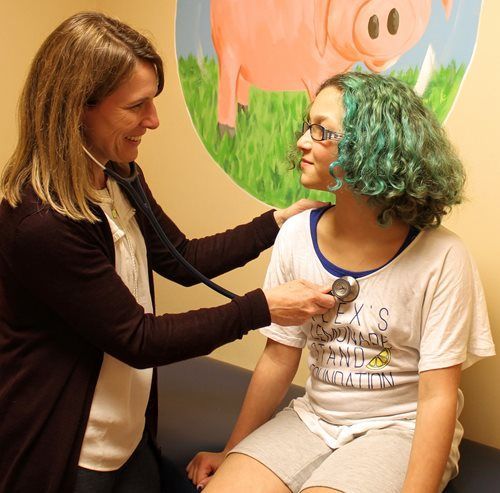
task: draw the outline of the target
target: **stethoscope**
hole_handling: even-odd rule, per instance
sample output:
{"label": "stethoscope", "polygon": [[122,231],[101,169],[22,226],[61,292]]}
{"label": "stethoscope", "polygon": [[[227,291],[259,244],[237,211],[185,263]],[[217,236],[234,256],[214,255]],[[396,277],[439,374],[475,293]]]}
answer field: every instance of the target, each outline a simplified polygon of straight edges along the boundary
{"label": "stethoscope", "polygon": [[[104,172],[106,176],[112,179],[127,191],[134,204],[145,216],[160,240],[163,244],[180,264],[184,266],[188,271],[207,286],[218,293],[230,299],[236,298],[235,294],[214,282],[199,271],[184,258],[178,251],[167,236],[152,210],[151,206],[140,182],[135,162],[130,163],[130,175],[125,177],[100,163],[86,148],[82,146],[84,151],[94,163],[96,163]],[[335,280],[332,285],[331,294],[340,301],[348,303],[354,301],[357,297],[359,293],[359,285],[357,280],[350,276],[344,276]]]}
{"label": "stethoscope", "polygon": [[335,298],[341,302],[345,303],[349,303],[353,301],[358,297],[360,288],[357,279],[351,276],[343,276],[338,278],[333,282],[332,286],[331,293]]}

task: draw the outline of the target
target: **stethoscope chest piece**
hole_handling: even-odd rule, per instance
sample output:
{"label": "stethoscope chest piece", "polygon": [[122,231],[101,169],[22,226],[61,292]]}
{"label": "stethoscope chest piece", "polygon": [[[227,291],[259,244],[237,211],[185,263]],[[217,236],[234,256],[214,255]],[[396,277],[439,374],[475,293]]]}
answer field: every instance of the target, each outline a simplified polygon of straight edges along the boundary
{"label": "stethoscope chest piece", "polygon": [[351,302],[355,300],[358,296],[359,292],[359,285],[358,281],[354,278],[350,276],[342,276],[334,281],[332,285],[331,294],[341,302]]}

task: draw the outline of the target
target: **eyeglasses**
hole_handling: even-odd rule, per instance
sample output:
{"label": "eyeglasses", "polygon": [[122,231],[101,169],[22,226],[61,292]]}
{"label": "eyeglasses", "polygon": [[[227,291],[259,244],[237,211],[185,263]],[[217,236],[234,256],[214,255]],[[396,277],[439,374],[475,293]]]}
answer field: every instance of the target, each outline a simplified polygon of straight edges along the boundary
{"label": "eyeglasses", "polygon": [[344,137],[344,134],[326,129],[322,125],[318,124],[312,124],[306,121],[304,121],[302,125],[302,135],[305,134],[309,129],[310,131],[311,138],[315,141],[334,140],[338,142]]}

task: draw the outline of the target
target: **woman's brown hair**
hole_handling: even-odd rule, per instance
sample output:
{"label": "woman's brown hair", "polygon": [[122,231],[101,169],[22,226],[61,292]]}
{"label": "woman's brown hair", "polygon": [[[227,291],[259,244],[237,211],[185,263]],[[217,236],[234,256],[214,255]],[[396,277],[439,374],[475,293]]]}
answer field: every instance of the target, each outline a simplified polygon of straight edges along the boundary
{"label": "woman's brown hair", "polygon": [[158,80],[158,94],[163,90],[164,78],[162,60],[149,40],[134,29],[118,20],[97,12],[83,12],[72,16],[59,25],[47,38],[35,56],[22,93],[19,106],[19,136],[16,149],[6,165],[0,181],[0,189],[13,208],[19,204],[24,186],[31,184],[42,202],[49,205],[58,212],[75,220],[97,221],[90,208],[90,203],[99,201],[93,185],[93,168],[83,150],[82,118],[86,106],[97,104],[131,76],[138,60],[149,62],[155,67]]}

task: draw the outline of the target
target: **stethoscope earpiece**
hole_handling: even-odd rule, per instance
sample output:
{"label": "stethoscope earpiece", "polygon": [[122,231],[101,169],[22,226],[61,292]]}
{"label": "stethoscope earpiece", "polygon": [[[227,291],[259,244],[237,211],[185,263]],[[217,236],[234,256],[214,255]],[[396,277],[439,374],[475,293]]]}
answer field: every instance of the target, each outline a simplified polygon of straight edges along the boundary
{"label": "stethoscope earpiece", "polygon": [[359,284],[357,280],[353,277],[349,276],[342,276],[334,281],[332,285],[331,294],[341,302],[351,302],[355,300],[358,296],[359,292]]}

